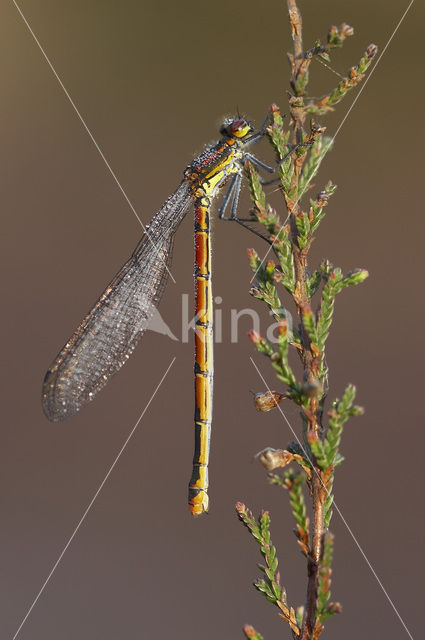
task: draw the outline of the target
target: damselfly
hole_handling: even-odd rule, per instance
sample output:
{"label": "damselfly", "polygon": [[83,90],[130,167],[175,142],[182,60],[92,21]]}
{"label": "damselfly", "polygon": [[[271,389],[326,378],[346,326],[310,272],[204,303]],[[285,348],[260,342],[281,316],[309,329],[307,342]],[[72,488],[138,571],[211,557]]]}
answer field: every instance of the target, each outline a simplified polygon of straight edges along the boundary
{"label": "damselfly", "polygon": [[196,321],[195,340],[195,448],[192,474],[189,485],[189,507],[192,515],[198,515],[208,510],[208,468],[212,412],[213,372],[213,349],[210,216],[211,204],[221,186],[231,181],[219,212],[219,217],[223,218],[227,205],[232,204],[229,219],[237,220],[237,207],[244,165],[247,160],[271,173],[278,167],[269,167],[247,151],[247,147],[263,135],[266,120],[257,134],[247,120],[240,117],[226,120],[220,130],[222,137],[216,144],[209,146],[187,166],[182,182],[154,216],[130,258],[116,275],[58,355],[45,376],[42,395],[43,408],[48,420],[59,421],[73,415],[89,402],[127,360],[146,329],[153,312],[159,303],[166,283],[171,257],[174,234],[186,214],[189,203],[193,202],[195,209],[195,304]]}

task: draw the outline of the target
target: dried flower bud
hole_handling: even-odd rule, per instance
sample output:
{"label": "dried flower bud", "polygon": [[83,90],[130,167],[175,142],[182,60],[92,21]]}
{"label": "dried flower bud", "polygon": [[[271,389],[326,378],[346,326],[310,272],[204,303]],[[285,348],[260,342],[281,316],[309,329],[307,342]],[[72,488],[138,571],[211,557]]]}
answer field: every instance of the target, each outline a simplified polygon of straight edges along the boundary
{"label": "dried flower bud", "polygon": [[336,602],[334,603],[330,603],[326,606],[325,611],[334,614],[343,612],[342,611],[342,606],[340,603]]}
{"label": "dried flower bud", "polygon": [[318,442],[319,440],[319,438],[317,434],[312,431],[309,431],[307,434],[307,438],[308,442],[310,445]]}
{"label": "dried flower bud", "polygon": [[354,29],[349,25],[344,23],[337,27],[334,25],[330,27],[327,38],[328,44],[334,47],[341,47],[345,39],[350,36],[354,35]]}
{"label": "dried flower bud", "polygon": [[370,44],[367,48],[365,53],[369,59],[373,58],[377,53],[378,52],[378,48],[377,45],[373,44]]}
{"label": "dried flower bud", "polygon": [[320,125],[316,123],[312,122],[311,127],[311,133],[317,135],[322,134],[326,131],[326,127]]}
{"label": "dried flower bud", "polygon": [[266,264],[266,271],[271,273],[274,271],[275,267],[276,266],[274,261],[272,260],[268,260]]}
{"label": "dried flower bud", "polygon": [[288,333],[289,328],[289,324],[287,319],[281,319],[278,324],[278,331],[280,336],[286,336]]}
{"label": "dried flower bud", "polygon": [[246,511],[246,507],[243,503],[239,502],[238,501],[235,505],[235,508],[238,513],[242,513]]}
{"label": "dried flower bud", "polygon": [[256,393],[254,396],[254,405],[258,411],[267,412],[278,406],[277,405],[287,396],[283,394],[273,391],[268,391],[263,393]]}
{"label": "dried flower bud", "polygon": [[262,338],[260,334],[253,329],[247,333],[247,334],[252,343],[256,345],[261,343],[262,342]]}
{"label": "dried flower bud", "polygon": [[329,194],[326,193],[326,191],[320,191],[316,198],[316,205],[320,207],[323,207],[327,205],[329,200]]}
{"label": "dried flower bud", "polygon": [[333,25],[329,28],[328,33],[328,42],[332,42],[337,38],[339,34],[338,27],[334,25]]}
{"label": "dried flower bud", "polygon": [[345,23],[343,23],[340,28],[340,37],[345,39],[345,38],[353,35],[354,33],[354,28],[349,25]]}
{"label": "dried flower bud", "polygon": [[352,80],[355,79],[358,74],[358,71],[356,66],[352,66],[354,67],[351,67],[348,73],[348,77]]}
{"label": "dried flower bud", "polygon": [[255,286],[254,286],[250,288],[249,293],[252,296],[256,298],[260,298],[262,295],[259,289]]}
{"label": "dried flower bud", "polygon": [[246,624],[243,628],[243,631],[246,637],[250,640],[255,639],[258,635],[255,629],[255,628],[250,625]]}
{"label": "dried flower bud", "polygon": [[266,469],[270,471],[285,466],[294,460],[294,456],[289,452],[281,449],[277,450],[269,447],[260,452],[256,455],[261,463]]}

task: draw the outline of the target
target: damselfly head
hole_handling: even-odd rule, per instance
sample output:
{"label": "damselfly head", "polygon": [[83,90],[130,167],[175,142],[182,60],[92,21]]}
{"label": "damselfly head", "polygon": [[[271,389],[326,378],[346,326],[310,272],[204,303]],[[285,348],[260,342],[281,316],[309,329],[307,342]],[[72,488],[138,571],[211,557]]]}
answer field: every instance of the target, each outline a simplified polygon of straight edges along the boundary
{"label": "damselfly head", "polygon": [[236,138],[241,139],[253,132],[254,128],[246,119],[240,117],[236,118],[229,118],[225,120],[220,130],[221,135],[226,135],[232,138]]}

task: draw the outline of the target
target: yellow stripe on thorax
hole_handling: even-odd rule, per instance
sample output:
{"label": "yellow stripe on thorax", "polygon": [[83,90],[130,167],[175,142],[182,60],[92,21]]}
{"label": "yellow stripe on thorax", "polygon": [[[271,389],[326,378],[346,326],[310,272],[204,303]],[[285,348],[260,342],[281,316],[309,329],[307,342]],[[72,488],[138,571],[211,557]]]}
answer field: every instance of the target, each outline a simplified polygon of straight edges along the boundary
{"label": "yellow stripe on thorax", "polygon": [[210,173],[205,176],[202,182],[201,187],[202,192],[207,196],[214,196],[217,186],[223,179],[227,175],[235,173],[239,170],[235,165],[235,154],[233,151],[231,154],[216,166],[214,168]]}

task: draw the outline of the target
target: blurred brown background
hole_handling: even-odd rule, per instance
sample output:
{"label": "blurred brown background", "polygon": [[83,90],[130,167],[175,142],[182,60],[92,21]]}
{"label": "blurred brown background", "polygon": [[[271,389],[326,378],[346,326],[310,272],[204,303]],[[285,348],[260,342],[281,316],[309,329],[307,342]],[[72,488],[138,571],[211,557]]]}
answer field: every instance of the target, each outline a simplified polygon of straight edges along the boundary
{"label": "blurred brown background", "polygon": [[[234,516],[234,501],[243,500],[256,512],[262,507],[272,510],[272,537],[279,550],[282,578],[292,604],[304,601],[305,564],[296,547],[286,495],[267,484],[263,470],[251,458],[263,446],[284,446],[292,437],[280,413],[256,414],[248,390],[264,388],[248,358],[252,354],[272,388],[278,387],[266,361],[256,354],[245,336],[250,319],[241,320],[240,342],[229,344],[229,310],[251,306],[265,313],[250,297],[246,246],[264,252],[265,245],[236,226],[214,222],[214,293],[223,297],[224,341],[216,347],[215,399],[211,469],[211,512],[194,522],[186,509],[186,489],[191,467],[193,406],[192,347],[150,332],[127,365],[90,406],[66,424],[49,424],[41,412],[40,389],[45,370],[102,289],[132,251],[140,235],[139,225],[11,1],[1,5],[1,94],[2,326],[1,537],[1,637],[11,638],[174,355],[177,360],[100,495],[19,635],[21,639],[212,638],[242,638],[241,625],[249,621],[268,639],[290,636],[274,609],[251,587],[260,558],[256,546]],[[416,1],[342,129],[315,182],[319,188],[331,178],[339,186],[314,246],[312,262],[327,257],[344,269],[367,267],[372,275],[364,285],[340,294],[328,350],[332,399],[352,381],[367,415],[348,424],[342,447],[346,460],[336,477],[336,502],[413,635],[418,632],[422,612],[418,603],[422,577],[423,507],[423,260],[423,42],[424,6]],[[176,186],[188,161],[216,136],[221,117],[239,109],[259,124],[272,100],[286,108],[287,52],[291,46],[284,1],[176,2],[22,0],[19,5],[145,224]],[[343,603],[344,613],[328,622],[326,638],[408,637],[337,513],[331,524],[336,536],[333,598]],[[305,47],[324,37],[330,24],[350,23],[357,33],[331,61],[335,69],[344,73],[371,41],[383,48],[407,6],[407,1],[302,1]],[[172,271],[178,284],[169,284],[160,311],[174,332],[180,334],[180,294],[192,291],[192,222],[189,214],[178,234]],[[339,80],[333,73],[314,63],[311,93],[322,94]],[[332,116],[321,120],[333,134],[354,97],[353,93]],[[297,409],[284,405],[290,422],[299,429]],[[255,152],[267,155],[266,145]]]}

